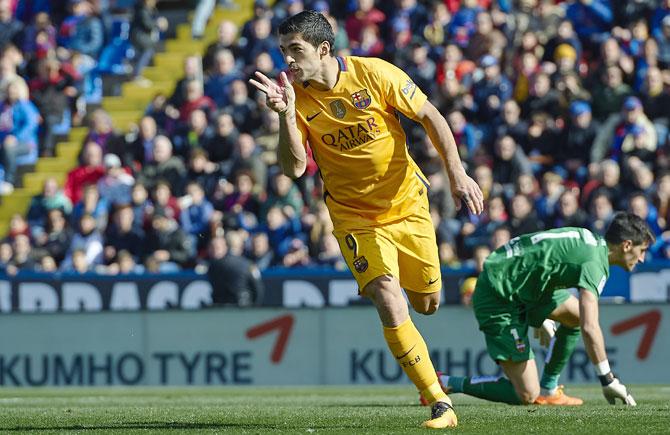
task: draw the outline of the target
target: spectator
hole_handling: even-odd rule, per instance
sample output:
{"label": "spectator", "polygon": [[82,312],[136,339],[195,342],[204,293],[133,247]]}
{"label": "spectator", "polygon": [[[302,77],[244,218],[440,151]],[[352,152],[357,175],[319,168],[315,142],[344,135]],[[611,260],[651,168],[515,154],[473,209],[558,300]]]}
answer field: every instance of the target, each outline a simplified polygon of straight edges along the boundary
{"label": "spectator", "polygon": [[258,108],[255,102],[249,97],[247,87],[244,81],[237,79],[230,84],[229,97],[230,104],[227,108],[233,119],[233,121],[240,131],[244,133],[251,133],[259,127],[260,123],[260,118]]}
{"label": "spectator", "polygon": [[236,65],[233,52],[229,49],[223,48],[216,52],[214,56],[214,63],[212,71],[204,85],[204,93],[214,101],[218,107],[226,107],[229,103],[229,90],[231,83],[235,80],[240,78],[240,73]]}
{"label": "spectator", "polygon": [[186,191],[188,200],[181,211],[181,216],[180,220],[183,230],[188,234],[192,236],[196,243],[198,249],[204,248],[209,237],[209,230],[210,224],[214,211],[212,204],[205,198],[205,194],[201,186],[195,182],[191,182],[186,186]]}
{"label": "spectator", "polygon": [[304,206],[304,202],[298,188],[289,177],[278,171],[271,179],[270,186],[267,199],[264,201],[260,211],[261,215],[266,215],[268,210],[273,207],[278,207],[290,218],[301,215]]}
{"label": "spectator", "polygon": [[665,65],[670,65],[670,19],[667,15],[662,21],[661,33],[656,36],[656,40],[658,44],[658,60]]}
{"label": "spectator", "polygon": [[621,69],[616,66],[610,66],[605,71],[603,75],[601,84],[595,88],[593,95],[593,114],[596,119],[600,121],[605,121],[611,115],[616,113],[622,105],[624,100],[632,94],[632,90],[623,80]]}
{"label": "spectator", "polygon": [[175,154],[185,160],[189,157],[193,149],[204,148],[210,141],[213,135],[212,131],[209,126],[207,116],[203,110],[195,109],[189,116],[187,124],[181,129],[173,135],[174,139]]}
{"label": "spectator", "polygon": [[600,43],[603,39],[607,37],[609,28],[614,18],[611,7],[610,0],[578,0],[570,3],[567,8],[566,13],[567,18],[571,21],[581,41],[593,47]]}
{"label": "spectator", "polygon": [[199,80],[190,80],[186,85],[186,92],[184,102],[179,108],[179,121],[183,123],[187,121],[194,110],[202,110],[206,114],[208,118],[213,114],[216,109],[216,105],[214,101],[203,93],[203,83]]}
{"label": "spectator", "polygon": [[175,220],[178,224],[181,214],[181,210],[178,199],[173,195],[170,184],[165,180],[158,180],[152,193],[153,214],[158,213],[163,214],[170,219]]}
{"label": "spectator", "polygon": [[539,73],[533,76],[531,83],[531,91],[529,96],[524,103],[523,108],[524,117],[528,117],[541,112],[549,114],[554,117],[559,114],[559,97],[557,91],[551,88],[550,78],[547,74]]}
{"label": "spectator", "polygon": [[493,169],[493,176],[494,182],[499,183],[508,192],[513,188],[513,184],[519,175],[532,173],[531,165],[523,150],[519,147],[511,136],[503,136],[496,142]]}
{"label": "spectator", "polygon": [[485,11],[481,11],[477,13],[475,20],[476,30],[470,37],[468,45],[465,49],[465,55],[470,59],[478,59],[487,54],[492,54],[497,57],[502,53],[508,42],[503,34],[493,26],[493,22],[489,13]]}
{"label": "spectator", "polygon": [[604,235],[609,224],[614,215],[614,209],[610,198],[603,192],[602,192],[595,195],[591,202],[590,213],[589,219],[590,223],[588,228],[595,233],[600,235]]}
{"label": "spectator", "polygon": [[138,134],[134,140],[126,146],[126,151],[120,155],[123,165],[126,166],[134,167],[133,163],[137,162],[140,168],[153,161],[154,144],[158,134],[157,124],[154,118],[147,116],[143,116],[139,124]]}
{"label": "spectator", "polygon": [[12,4],[12,0],[0,0],[0,47],[3,47],[10,43],[20,46],[23,27],[23,24],[13,16]]}
{"label": "spectator", "polygon": [[145,255],[147,255],[146,260],[156,262],[160,271],[172,271],[192,265],[194,251],[191,243],[186,235],[175,220],[166,215],[164,211],[158,210],[153,215],[151,221],[151,227],[147,235]]}
{"label": "spectator", "polygon": [[63,46],[87,57],[89,63],[94,63],[100,52],[103,46],[104,40],[104,31],[102,22],[97,16],[93,15],[93,9],[91,3],[86,0],[71,0],[72,15],[66,18],[61,26],[59,37],[63,43]]}
{"label": "spectator", "polygon": [[131,196],[131,202],[130,204],[133,210],[133,228],[136,230],[142,230],[146,227],[148,227],[148,219],[153,211],[153,205],[149,197],[148,191],[145,185],[140,182],[136,182],[132,189]]}
{"label": "spectator", "polygon": [[104,176],[105,172],[102,162],[102,149],[96,142],[87,142],[84,147],[82,153],[82,164],[68,173],[64,188],[65,195],[70,199],[72,203],[77,203],[81,198],[84,186],[90,184],[96,184],[98,180]]}
{"label": "spectator", "polygon": [[667,109],[670,105],[670,92],[665,89],[661,70],[657,67],[651,67],[647,69],[645,77],[644,84],[641,89],[641,99],[645,113],[653,123],[657,134],[659,148],[667,143],[668,131],[670,124],[670,114]]}
{"label": "spectator", "polygon": [[94,142],[101,146],[103,153],[107,153],[111,152],[121,156],[124,144],[123,137],[115,131],[111,117],[104,109],[97,109],[90,115],[90,130],[86,137],[85,142]]}
{"label": "spectator", "polygon": [[503,104],[511,97],[512,91],[512,86],[510,82],[502,73],[497,59],[491,55],[486,55],[480,59],[480,66],[484,72],[483,78],[474,84],[474,91],[473,95],[474,101],[474,110],[477,115],[477,119],[482,122],[488,119],[494,119],[498,116]]}
{"label": "spectator", "polygon": [[5,178],[0,190],[0,194],[7,194],[13,190],[19,158],[34,155],[33,163],[37,157],[39,113],[35,106],[28,98],[28,88],[23,80],[15,80],[8,85],[6,99],[0,103],[0,143],[2,151],[2,159],[5,170]]}
{"label": "spectator", "polygon": [[55,209],[61,209],[65,215],[69,215],[72,210],[72,204],[68,197],[59,189],[58,183],[55,178],[50,177],[45,180],[43,187],[42,193],[36,195],[32,198],[27,215],[28,222],[33,229],[42,228],[47,217],[49,211]]}
{"label": "spectator", "polygon": [[657,210],[650,202],[648,198],[641,192],[634,192],[628,199],[628,211],[636,215],[645,220],[654,234],[658,237],[660,236],[662,231],[657,222]]}
{"label": "spectator", "polygon": [[267,168],[258,157],[258,149],[255,141],[252,135],[244,133],[238,137],[235,147],[234,157],[230,169],[230,173],[235,173],[241,170],[247,170],[251,172],[256,184],[259,188],[264,190],[267,183]]}
{"label": "spectator", "polygon": [[101,264],[103,259],[103,238],[96,225],[96,218],[89,214],[83,214],[78,222],[78,230],[71,239],[71,243],[67,254],[61,265],[61,269],[66,270],[74,270],[76,266],[78,272],[83,273],[81,267],[84,262],[81,258],[81,254],[75,254],[79,252],[83,253],[87,271],[89,267]]}
{"label": "spectator", "polygon": [[106,155],[103,160],[105,171],[105,175],[97,182],[98,191],[101,198],[111,207],[130,203],[131,199],[131,190],[135,180],[122,166],[120,158],[116,155],[111,153]]}
{"label": "spectator", "polygon": [[523,194],[517,194],[512,198],[511,205],[511,211],[508,223],[512,237],[523,234],[530,233],[542,230],[544,227],[535,212],[530,198]]}
{"label": "spectator", "polygon": [[205,193],[206,197],[211,197],[216,189],[218,183],[223,177],[220,165],[214,163],[209,160],[207,152],[203,149],[197,148],[192,150],[189,161],[188,173],[187,178],[190,182],[195,182],[201,186]]}
{"label": "spectator", "polygon": [[63,261],[71,243],[73,235],[72,231],[68,225],[67,220],[62,210],[57,207],[48,211],[45,219],[44,228],[44,232],[40,233],[36,236],[36,247],[46,255],[50,256],[58,265]]}
{"label": "spectator", "polygon": [[583,101],[575,101],[570,106],[570,117],[566,126],[563,130],[559,148],[557,154],[558,163],[563,167],[574,177],[581,181],[585,179],[586,175],[586,168],[590,161],[591,149],[599,128],[598,124],[593,120],[590,105]]}
{"label": "spectator", "polygon": [[92,216],[96,220],[98,229],[103,230],[107,225],[109,208],[109,204],[105,198],[102,198],[96,184],[85,185],[81,200],[74,205],[71,217],[72,222],[76,224],[80,221],[81,217],[88,214]]}
{"label": "spectator", "polygon": [[263,286],[258,268],[251,262],[245,258],[229,252],[228,245],[224,237],[214,237],[210,243],[209,252],[208,276],[213,289],[211,302],[215,305],[227,305],[248,306],[261,303],[263,294]]}
{"label": "spectator", "polygon": [[235,144],[238,140],[239,136],[239,131],[234,124],[232,116],[228,113],[223,112],[219,112],[215,117],[214,133],[204,148],[208,152],[210,157],[213,162],[220,163],[226,168],[230,165],[234,150]]}
{"label": "spectator", "polygon": [[37,263],[31,245],[30,239],[27,235],[19,234],[13,239],[12,246],[13,255],[9,263],[6,268],[7,272],[11,275],[15,274],[20,270],[36,270]]}
{"label": "spectator", "polygon": [[345,19],[345,28],[349,39],[353,47],[355,47],[361,43],[363,30],[365,27],[370,25],[379,26],[385,21],[386,17],[384,13],[375,7],[375,0],[356,0],[356,9]]}
{"label": "spectator", "polygon": [[550,228],[557,211],[557,205],[561,195],[564,191],[563,180],[559,174],[551,172],[547,172],[543,175],[542,192],[535,202],[535,208],[538,218],[543,222],[545,226]]}
{"label": "spectator", "polygon": [[56,29],[53,25],[48,12],[40,12],[34,15],[32,24],[25,28],[22,47],[27,56],[34,56],[34,58],[41,59],[45,58],[49,52],[55,51],[56,47]]}
{"label": "spectator", "polygon": [[[653,160],[657,145],[656,131],[654,126],[644,113],[641,101],[636,97],[627,97],[621,107],[621,114],[613,117],[604,125],[596,137],[594,143],[591,155],[593,161],[599,161],[606,155],[623,163],[624,159],[630,156],[635,156],[649,163]],[[641,141],[636,142],[635,135],[639,137]]]}
{"label": "spectator", "polygon": [[38,107],[43,120],[42,145],[40,149],[41,155],[53,156],[56,137],[55,127],[69,121],[71,100],[77,97],[78,93],[74,76],[63,69],[60,60],[53,58],[45,58],[37,62],[37,76],[29,82],[32,99]]}
{"label": "spectator", "polygon": [[168,98],[167,103],[172,109],[177,110],[181,108],[186,103],[187,95],[187,87],[190,82],[195,81],[202,81],[203,77],[203,67],[200,56],[191,55],[184,58],[183,75],[177,82],[172,95]]}
{"label": "spectator", "polygon": [[264,232],[257,232],[252,235],[251,240],[251,247],[247,255],[247,256],[256,266],[261,271],[265,270],[274,263],[274,255],[269,244],[268,235]]}
{"label": "spectator", "polygon": [[[220,50],[230,50],[234,59],[240,59],[242,52],[239,47],[237,38],[238,30],[237,26],[234,22],[227,20],[223,20],[217,27],[217,39],[207,47],[203,61],[203,69],[209,72],[214,64],[215,56]],[[241,59],[239,63],[242,64]]]}
{"label": "spectator", "polygon": [[558,207],[555,219],[552,226],[556,228],[565,227],[586,227],[588,223],[588,215],[579,206],[577,193],[573,190],[565,190],[561,195],[559,200]]}
{"label": "spectator", "polygon": [[156,6],[157,0],[138,0],[135,5],[130,31],[131,41],[136,51],[135,57],[136,61],[133,70],[133,74],[136,82],[143,86],[150,86],[152,83],[141,75],[144,69],[149,63],[156,49],[156,45],[160,38],[160,32],[165,32],[168,27],[168,21],[163,17],[157,17],[156,12]]}
{"label": "spectator", "polygon": [[156,180],[162,179],[167,181],[168,185],[174,190],[175,195],[180,196],[183,191],[183,186],[187,171],[182,160],[172,154],[173,150],[171,140],[164,135],[160,135],[155,138],[154,142],[153,157],[152,162],[144,166],[138,178],[147,188],[151,189],[155,186]]}
{"label": "spectator", "polygon": [[142,257],[144,253],[145,241],[145,232],[134,225],[134,215],[132,206],[128,204],[117,207],[114,213],[112,221],[106,230],[105,237],[104,258],[106,262],[110,263],[114,261],[119,261],[119,256],[122,251],[130,254],[136,260]]}
{"label": "spectator", "polygon": [[526,149],[528,145],[528,131],[529,125],[527,121],[521,117],[521,111],[519,106],[515,100],[510,99],[504,103],[501,117],[497,119],[496,126],[495,137],[510,136],[519,145],[524,149]]}

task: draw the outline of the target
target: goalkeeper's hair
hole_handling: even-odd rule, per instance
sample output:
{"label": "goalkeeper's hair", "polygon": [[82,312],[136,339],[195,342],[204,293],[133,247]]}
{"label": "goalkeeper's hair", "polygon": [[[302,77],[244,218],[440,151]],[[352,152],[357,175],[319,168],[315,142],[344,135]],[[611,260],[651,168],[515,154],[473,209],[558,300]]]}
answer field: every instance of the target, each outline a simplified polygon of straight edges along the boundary
{"label": "goalkeeper's hair", "polygon": [[334,31],[325,16],[318,12],[311,10],[306,10],[287,18],[278,26],[278,35],[285,35],[293,33],[301,34],[303,39],[316,48],[324,41],[328,42],[330,46],[330,54],[333,55],[332,48],[334,44]]}
{"label": "goalkeeper's hair", "polygon": [[611,244],[619,244],[626,240],[631,240],[634,245],[641,245],[645,243],[652,245],[655,241],[655,237],[649,226],[644,219],[632,213],[626,212],[620,212],[615,214],[605,234],[605,240]]}

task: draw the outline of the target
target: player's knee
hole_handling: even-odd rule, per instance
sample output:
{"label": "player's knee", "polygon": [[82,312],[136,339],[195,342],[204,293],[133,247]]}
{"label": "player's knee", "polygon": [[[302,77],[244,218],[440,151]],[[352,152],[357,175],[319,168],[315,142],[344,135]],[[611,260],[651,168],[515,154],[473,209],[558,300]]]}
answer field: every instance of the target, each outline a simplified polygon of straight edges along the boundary
{"label": "player's knee", "polygon": [[416,312],[421,314],[428,315],[434,314],[439,308],[439,301],[427,300],[417,304],[414,304],[413,307]]}
{"label": "player's knee", "polygon": [[533,389],[531,390],[525,390],[517,393],[519,397],[520,401],[522,405],[529,405],[534,404],[540,393],[540,389]]}

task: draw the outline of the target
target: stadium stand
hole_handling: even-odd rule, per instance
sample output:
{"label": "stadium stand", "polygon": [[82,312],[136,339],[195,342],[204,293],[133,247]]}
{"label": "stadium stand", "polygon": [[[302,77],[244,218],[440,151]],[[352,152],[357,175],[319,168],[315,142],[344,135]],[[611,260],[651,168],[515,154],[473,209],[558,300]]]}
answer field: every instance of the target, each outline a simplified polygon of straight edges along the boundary
{"label": "stadium stand", "polygon": [[[403,120],[411,153],[431,182],[430,200],[444,267],[474,266],[474,252],[495,248],[519,233],[558,226],[581,225],[601,233],[615,210],[628,209],[645,217],[659,237],[649,255],[668,259],[667,224],[670,211],[670,161],[667,157],[670,96],[670,2],[649,0],[633,2],[531,0],[518,5],[505,0],[421,1],[322,1],[281,0],[277,2],[242,0],[216,6],[201,34],[202,20],[169,26],[175,37],[159,43],[156,35],[166,28],[152,1],[116,2],[117,10],[100,10],[95,2],[76,0],[49,14],[53,23],[38,14],[30,16],[8,0],[0,0],[0,19],[7,28],[24,28],[23,35],[41,35],[40,44],[7,45],[0,60],[3,84],[12,58],[25,57],[19,69],[42,116],[40,143],[19,158],[16,186],[3,185],[0,229],[10,249],[18,231],[30,237],[35,268],[39,271],[51,236],[47,209],[65,206],[52,180],[61,186],[75,211],[69,212],[66,232],[86,236],[73,216],[95,215],[105,254],[80,270],[112,273],[118,270],[114,236],[118,230],[117,211],[132,208],[138,238],[160,248],[163,233],[185,238],[186,252],[133,252],[133,260],[154,272],[197,267],[208,262],[208,243],[213,236],[226,235],[228,249],[265,267],[344,267],[330,231],[331,224],[321,198],[321,185],[316,164],[310,159],[307,175],[295,181],[278,174],[276,155],[278,121],[274,113],[264,108],[264,97],[253,92],[245,81],[257,69],[272,77],[285,67],[273,30],[284,17],[308,7],[324,13],[336,28],[335,54],[379,55],[407,71],[448,119],[466,166],[485,192],[488,208],[480,218],[455,209],[441,162],[424,135],[410,120]],[[161,47],[147,67],[133,70],[141,56],[135,32],[140,12],[149,15],[149,50]],[[99,20],[106,32],[95,57],[74,49],[70,40],[94,34]],[[39,96],[50,91],[66,103],[47,108]],[[16,270],[9,255],[0,261],[7,270]],[[44,139],[46,130],[56,138],[53,150]],[[118,95],[109,95],[109,83],[120,83]],[[203,195],[187,185],[191,180],[203,187]],[[28,213],[28,225],[20,226],[20,215]],[[86,195],[83,183],[97,185]],[[34,213],[42,209],[42,224]]]}

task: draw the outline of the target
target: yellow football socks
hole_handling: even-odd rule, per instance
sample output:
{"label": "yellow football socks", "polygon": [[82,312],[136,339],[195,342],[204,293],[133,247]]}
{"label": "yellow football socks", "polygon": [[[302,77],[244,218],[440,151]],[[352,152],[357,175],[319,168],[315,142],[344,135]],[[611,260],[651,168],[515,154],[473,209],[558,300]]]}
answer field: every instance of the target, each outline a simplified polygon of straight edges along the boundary
{"label": "yellow football socks", "polygon": [[451,403],[447,396],[442,390],[439,384],[435,370],[431,361],[426,343],[410,318],[396,327],[384,327],[384,337],[392,353],[407,375],[424,397],[431,403],[441,400]]}

